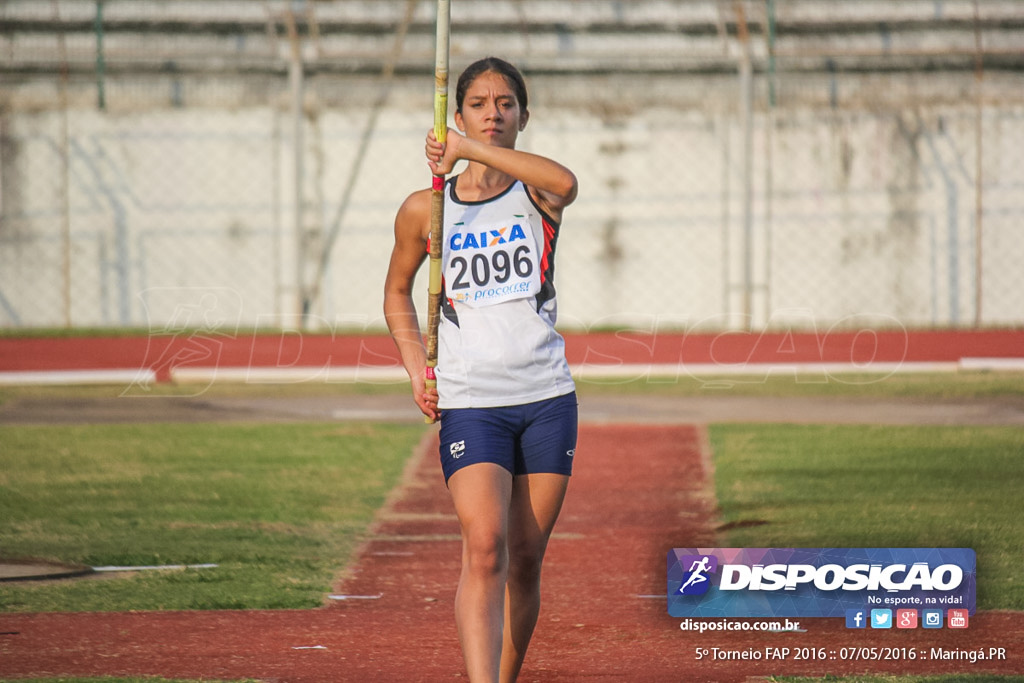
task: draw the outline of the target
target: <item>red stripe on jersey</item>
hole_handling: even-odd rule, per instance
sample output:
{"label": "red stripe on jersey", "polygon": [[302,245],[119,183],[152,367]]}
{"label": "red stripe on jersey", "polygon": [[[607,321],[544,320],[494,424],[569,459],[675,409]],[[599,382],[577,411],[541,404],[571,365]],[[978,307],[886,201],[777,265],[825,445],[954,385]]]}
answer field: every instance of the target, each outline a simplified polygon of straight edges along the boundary
{"label": "red stripe on jersey", "polygon": [[550,271],[549,264],[551,255],[553,251],[553,244],[556,234],[556,230],[554,226],[549,223],[547,219],[542,217],[542,222],[544,234],[544,243],[542,248],[541,267],[541,280],[542,284],[546,282]]}

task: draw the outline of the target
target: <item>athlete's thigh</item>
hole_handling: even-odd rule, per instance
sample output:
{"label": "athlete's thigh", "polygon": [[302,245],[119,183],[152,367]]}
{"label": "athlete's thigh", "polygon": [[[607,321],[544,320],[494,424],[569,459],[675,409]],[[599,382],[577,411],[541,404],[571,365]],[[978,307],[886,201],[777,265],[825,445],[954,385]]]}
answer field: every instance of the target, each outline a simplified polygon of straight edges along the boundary
{"label": "athlete's thigh", "polygon": [[512,551],[535,556],[537,560],[542,556],[562,507],[570,478],[566,475],[551,473],[537,473],[515,476],[512,487],[508,526],[509,546]]}
{"label": "athlete's thigh", "polygon": [[506,469],[498,465],[484,462],[458,469],[449,479],[448,486],[465,542],[476,550],[500,549],[506,545],[509,531],[509,503],[514,479]]}
{"label": "athlete's thigh", "polygon": [[577,440],[578,416],[577,398],[574,392],[567,395],[548,400],[531,406],[526,417],[526,424],[518,443],[514,473],[518,475],[525,474],[548,473],[571,475]]}
{"label": "athlete's thigh", "polygon": [[482,409],[470,408],[444,410],[441,420],[439,454],[446,482],[459,470],[480,463],[492,463],[500,466],[514,474],[518,432],[517,417],[506,408],[490,408]]}

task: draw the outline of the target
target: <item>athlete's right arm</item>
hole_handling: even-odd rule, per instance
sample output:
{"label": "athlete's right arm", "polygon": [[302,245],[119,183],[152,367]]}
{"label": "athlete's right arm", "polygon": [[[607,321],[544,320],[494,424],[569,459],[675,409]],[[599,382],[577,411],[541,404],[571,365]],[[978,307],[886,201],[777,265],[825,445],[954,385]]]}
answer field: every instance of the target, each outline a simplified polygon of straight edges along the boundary
{"label": "athlete's right arm", "polygon": [[412,288],[416,274],[425,259],[430,217],[430,190],[425,190],[411,194],[399,209],[394,225],[395,241],[385,282],[384,301],[384,312],[387,325],[399,351],[404,366],[410,378],[414,399],[423,414],[433,419],[438,417],[436,389],[426,390],[425,383],[426,353],[414,303]]}

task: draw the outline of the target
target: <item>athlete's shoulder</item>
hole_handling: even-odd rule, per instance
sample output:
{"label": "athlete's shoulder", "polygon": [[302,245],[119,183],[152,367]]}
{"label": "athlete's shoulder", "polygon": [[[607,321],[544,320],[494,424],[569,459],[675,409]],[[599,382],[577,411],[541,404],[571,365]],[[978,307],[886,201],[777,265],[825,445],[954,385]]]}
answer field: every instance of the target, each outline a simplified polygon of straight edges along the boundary
{"label": "athlete's shoulder", "polygon": [[399,215],[406,214],[415,215],[424,214],[429,216],[431,199],[431,189],[423,189],[412,192],[403,202],[399,209]]}
{"label": "athlete's shoulder", "polygon": [[413,233],[424,239],[429,228],[431,205],[431,191],[427,189],[413,192],[404,200],[398,210],[395,221],[395,228],[397,233]]}

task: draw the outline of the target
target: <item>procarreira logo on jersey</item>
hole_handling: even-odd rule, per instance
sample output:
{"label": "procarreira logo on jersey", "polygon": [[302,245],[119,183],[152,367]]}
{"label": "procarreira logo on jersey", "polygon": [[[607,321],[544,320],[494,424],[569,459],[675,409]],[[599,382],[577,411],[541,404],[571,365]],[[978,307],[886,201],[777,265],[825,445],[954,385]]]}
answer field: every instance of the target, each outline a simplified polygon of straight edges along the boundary
{"label": "procarreira logo on jersey", "polygon": [[842,616],[850,609],[897,605],[920,608],[953,606],[975,612],[975,552],[962,548],[681,548],[668,553],[668,611],[674,617]]}

